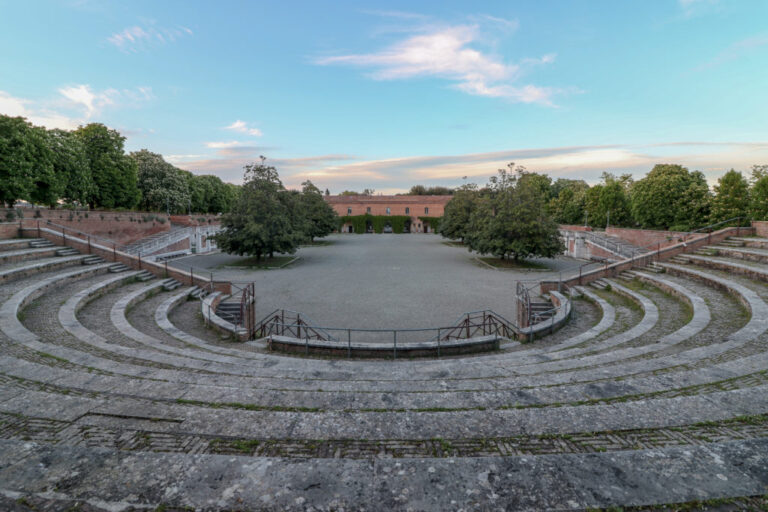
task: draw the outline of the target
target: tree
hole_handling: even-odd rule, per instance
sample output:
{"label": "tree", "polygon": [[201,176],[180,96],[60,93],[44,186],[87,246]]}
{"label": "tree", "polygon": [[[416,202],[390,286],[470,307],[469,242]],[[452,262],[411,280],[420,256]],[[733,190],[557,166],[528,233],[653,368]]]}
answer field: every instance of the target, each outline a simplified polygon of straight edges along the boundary
{"label": "tree", "polygon": [[63,184],[60,196],[67,204],[86,205],[90,196],[92,195],[94,186],[83,141],[72,132],[59,129],[52,129],[47,132],[49,146],[53,154],[53,163],[54,171]]}
{"label": "tree", "polygon": [[590,186],[582,180],[572,180],[560,178],[552,185],[551,192],[553,196],[548,205],[548,210],[553,219],[560,224],[570,224],[572,225],[584,223],[585,218],[586,196]]}
{"label": "tree", "polygon": [[264,256],[272,257],[275,252],[293,254],[306,236],[298,227],[295,205],[296,201],[292,194],[284,188],[274,167],[266,165],[263,156],[261,162],[247,165],[244,174],[244,182],[240,196],[230,212],[222,216],[222,230],[216,237],[217,242],[224,252],[254,256],[259,260]]}
{"label": "tree", "polygon": [[712,201],[711,216],[712,223],[728,220],[737,217],[747,217],[750,203],[749,192],[749,185],[747,181],[740,172],[731,169],[718,180],[718,184],[714,186],[715,195]]}
{"label": "tree", "polygon": [[699,172],[689,172],[687,168],[673,164],[657,164],[645,177],[634,184],[631,189],[631,212],[634,219],[641,227],[656,229],[690,230],[702,225],[707,221],[711,196],[703,174]]}
{"label": "tree", "polygon": [[456,190],[451,199],[445,206],[443,217],[440,223],[440,227],[439,232],[443,237],[455,240],[458,239],[464,241],[472,212],[476,206],[479,195],[476,184],[467,184]]}
{"label": "tree", "polygon": [[168,211],[172,213],[183,213],[189,209],[191,198],[190,199],[189,183],[185,175],[185,171],[178,169],[163,159],[162,155],[143,149],[129,155],[136,163],[138,174],[138,182],[141,193],[141,208],[150,211]]}
{"label": "tree", "polygon": [[768,165],[754,165],[752,168],[752,177],[751,175],[752,186],[750,190],[750,216],[755,220],[768,220]]}
{"label": "tree", "polygon": [[620,226],[629,224],[631,217],[627,190],[630,186],[631,180],[628,176],[617,178],[611,174],[604,171],[601,183],[590,188],[586,191],[585,204],[589,225],[601,227],[607,226],[609,223]]}
{"label": "tree", "polygon": [[564,247],[559,235],[557,224],[548,215],[546,209],[546,201],[538,180],[528,179],[525,169],[510,163],[507,170],[499,170],[498,176],[491,177],[488,194],[481,196],[471,214],[465,240],[470,249],[483,254],[489,253],[501,258],[511,257],[516,260],[531,257],[551,257],[564,252]]}
{"label": "tree", "polygon": [[310,180],[303,182],[300,203],[303,215],[307,224],[303,230],[311,242],[317,237],[323,237],[331,234],[338,225],[338,216],[335,211],[325,200],[321,192]]}
{"label": "tree", "polygon": [[90,207],[123,208],[133,208],[139,203],[141,196],[137,181],[137,169],[136,162],[124,153],[124,144],[125,138],[118,132],[98,123],[92,123],[85,126],[81,126],[74,132],[83,142],[92,178],[95,186],[89,201]]}
{"label": "tree", "polygon": [[29,194],[29,199],[34,203],[43,204],[54,208],[63,192],[65,182],[63,177],[56,174],[54,167],[54,155],[49,146],[46,128],[32,126],[28,134],[30,143],[31,157],[35,163],[33,169],[33,186]]}
{"label": "tree", "polygon": [[406,195],[452,195],[454,192],[454,190],[443,186],[439,186],[427,187],[423,185],[413,185],[409,191]]}
{"label": "tree", "polygon": [[[50,191],[55,188],[55,175],[53,171],[52,155],[48,147],[44,131],[40,128],[35,128],[23,118],[0,115],[0,201],[10,207],[19,199],[32,200],[33,196],[49,204]],[[34,189],[39,184],[45,188],[40,194]]]}

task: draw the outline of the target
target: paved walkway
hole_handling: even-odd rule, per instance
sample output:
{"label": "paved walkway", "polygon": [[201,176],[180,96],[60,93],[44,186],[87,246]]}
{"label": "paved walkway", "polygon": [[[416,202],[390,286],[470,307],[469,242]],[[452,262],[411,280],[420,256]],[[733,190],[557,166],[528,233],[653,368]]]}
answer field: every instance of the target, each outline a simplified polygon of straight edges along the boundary
{"label": "paved walkway", "polygon": [[[242,258],[224,254],[194,256],[177,260],[168,264],[187,270],[191,267],[214,271],[217,278],[241,283],[255,280],[258,299],[257,314],[259,318],[278,308],[291,309],[306,315],[316,323],[324,326],[360,328],[417,328],[452,325],[462,313],[489,308],[510,319],[514,318],[514,295],[516,280],[557,279],[557,272],[495,270],[477,262],[465,248],[447,246],[441,237],[433,235],[335,235],[328,238],[332,245],[299,248],[300,260],[285,269],[262,271],[249,271],[222,267]],[[572,267],[579,261],[568,258],[537,260],[555,270]]]}

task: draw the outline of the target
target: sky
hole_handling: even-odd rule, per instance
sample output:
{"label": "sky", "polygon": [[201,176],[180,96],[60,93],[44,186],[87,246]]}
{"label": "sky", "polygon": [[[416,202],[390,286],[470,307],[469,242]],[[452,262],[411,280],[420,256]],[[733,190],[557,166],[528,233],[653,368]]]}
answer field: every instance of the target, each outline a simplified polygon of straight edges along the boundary
{"label": "sky", "polygon": [[307,179],[330,191],[373,189],[378,193],[403,192],[415,184],[457,186],[468,181],[481,184],[511,161],[537,172],[596,183],[604,171],[641,177],[657,163],[678,163],[703,172],[712,183],[730,167],[748,174],[751,165],[768,163],[768,0],[461,1],[307,2],[212,1],[0,0],[0,114],[25,116],[33,124],[70,129],[89,122],[101,122],[123,133],[128,151],[146,148],[197,174],[213,174],[231,183],[241,183],[244,165],[264,157],[277,168],[286,186],[297,187]]}

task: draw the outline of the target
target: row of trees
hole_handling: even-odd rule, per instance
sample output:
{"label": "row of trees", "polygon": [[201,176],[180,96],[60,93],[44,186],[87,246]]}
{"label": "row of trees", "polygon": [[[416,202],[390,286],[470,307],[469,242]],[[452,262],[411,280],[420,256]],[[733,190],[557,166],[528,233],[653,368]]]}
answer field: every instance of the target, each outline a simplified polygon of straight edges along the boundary
{"label": "row of trees", "polygon": [[285,189],[275,168],[267,165],[263,156],[261,162],[247,165],[245,169],[242,191],[232,205],[231,211],[222,217],[222,230],[216,237],[219,247],[226,252],[241,255],[255,256],[259,260],[263,257],[273,257],[274,253],[293,254],[302,243],[311,242],[317,237],[323,237],[333,232],[339,226],[339,218],[331,206],[324,200],[322,192],[309,181],[303,182],[301,191]]}
{"label": "row of trees", "polygon": [[711,191],[703,174],[675,164],[658,164],[641,180],[634,181],[630,175],[617,176],[604,172],[600,183],[591,187],[581,180],[559,179],[553,182],[548,176],[539,175],[535,178],[548,200],[547,207],[553,219],[562,224],[587,224],[594,227],[603,227],[607,225],[687,231],[737,217],[768,220],[768,166],[753,166],[750,180],[733,169],[722,175]]}
{"label": "row of trees", "polygon": [[491,178],[489,184],[480,190],[475,184],[464,185],[455,191],[451,200],[446,206],[440,226],[440,233],[447,238],[462,240],[468,248],[482,254],[492,254],[501,258],[512,258],[516,260],[532,257],[552,257],[563,252],[564,248],[558,232],[558,225],[549,213],[547,207],[548,198],[541,175],[527,172],[524,168],[510,163],[507,169],[499,170],[498,175]]}
{"label": "row of trees", "polygon": [[117,131],[98,123],[91,123],[71,131],[34,126],[23,118],[0,115],[0,201],[11,208],[19,199],[53,207],[60,203],[93,208],[140,208],[153,211],[216,213],[227,211],[238,194],[239,187],[224,183],[216,176],[198,176],[174,167],[157,154],[144,150],[128,154],[124,150],[125,138]]}

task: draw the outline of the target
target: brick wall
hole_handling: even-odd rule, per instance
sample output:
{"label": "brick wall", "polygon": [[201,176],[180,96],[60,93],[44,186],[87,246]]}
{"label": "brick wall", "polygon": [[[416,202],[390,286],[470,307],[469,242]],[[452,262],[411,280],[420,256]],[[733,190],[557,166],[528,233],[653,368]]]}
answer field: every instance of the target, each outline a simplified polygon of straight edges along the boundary
{"label": "brick wall", "polygon": [[638,247],[646,247],[653,244],[659,244],[664,247],[676,244],[687,233],[683,232],[624,228],[611,227],[606,228],[606,234],[618,237]]}
{"label": "brick wall", "polygon": [[98,211],[58,210],[22,208],[24,222],[35,221],[40,221],[41,227],[45,227],[48,221],[61,226],[111,240],[119,244],[128,244],[156,233],[169,231],[171,226],[166,215],[138,212],[120,212]]}
{"label": "brick wall", "polygon": [[390,215],[397,215],[401,216],[408,215],[415,219],[420,216],[437,217],[443,217],[445,205],[450,201],[451,196],[325,196],[326,201],[331,205],[339,216],[345,216],[350,215],[355,216],[369,214],[374,215],[387,215],[386,209],[390,208]]}
{"label": "brick wall", "polygon": [[0,239],[10,239],[19,237],[19,222],[13,223],[0,223]]}
{"label": "brick wall", "polygon": [[611,252],[607,251],[603,248],[592,243],[588,240],[586,240],[586,244],[589,250],[590,257],[595,258],[614,260],[621,259],[621,257]]}
{"label": "brick wall", "polygon": [[577,225],[559,225],[559,229],[561,230],[574,231],[593,231],[592,227],[587,226]]}
{"label": "brick wall", "polygon": [[193,226],[220,225],[220,217],[216,215],[207,214],[205,215],[170,215],[171,223],[190,227]]}
{"label": "brick wall", "polygon": [[752,221],[751,224],[755,231],[755,235],[762,237],[768,237],[768,221]]}

